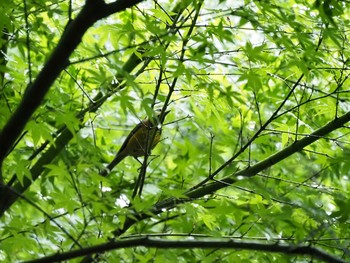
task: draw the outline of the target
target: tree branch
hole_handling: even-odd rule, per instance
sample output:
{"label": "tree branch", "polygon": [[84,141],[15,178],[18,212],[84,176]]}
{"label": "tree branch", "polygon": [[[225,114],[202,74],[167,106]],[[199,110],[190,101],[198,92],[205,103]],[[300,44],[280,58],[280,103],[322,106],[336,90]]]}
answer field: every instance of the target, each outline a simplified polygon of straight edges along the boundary
{"label": "tree branch", "polygon": [[122,11],[142,1],[143,0],[122,0],[116,1],[110,4],[106,4],[102,0],[98,1],[87,1],[79,14],[66,28],[57,46],[54,50],[33,84],[28,86],[21,102],[16,110],[0,133],[0,168],[11,147],[22,132],[26,124],[34,112],[40,105],[49,89],[61,72],[69,64],[69,57],[78,45],[86,31],[97,21],[113,13]]}
{"label": "tree branch", "polygon": [[346,114],[330,122],[306,137],[293,143],[293,144],[280,151],[266,159],[258,163],[243,170],[237,172],[221,180],[203,185],[200,188],[186,192],[185,194],[188,198],[178,199],[172,197],[159,202],[153,206],[153,207],[150,211],[142,213],[135,213],[133,217],[127,219],[122,228],[118,229],[113,232],[114,236],[118,236],[125,232],[130,226],[137,222],[151,217],[152,215],[159,214],[165,210],[163,209],[170,209],[180,203],[189,202],[195,198],[199,198],[209,194],[212,194],[221,189],[229,186],[237,182],[237,176],[247,177],[251,177],[285,159],[295,153],[300,151],[307,146],[320,139],[324,136],[341,127],[349,121],[350,121],[350,112],[347,112]]}
{"label": "tree branch", "polygon": [[315,257],[326,262],[335,263],[346,263],[343,260],[314,247],[308,246],[297,246],[285,244],[249,242],[237,242],[232,239],[228,240],[214,240],[210,239],[202,240],[165,240],[146,237],[142,237],[140,238],[134,238],[126,240],[111,241],[103,244],[64,253],[56,254],[42,258],[29,261],[25,263],[39,263],[43,262],[47,263],[54,262],[58,262],[71,259],[78,257],[85,256],[97,253],[101,253],[112,250],[131,247],[136,247],[140,246],[147,247],[165,249],[170,249],[179,248],[188,249],[199,248],[203,249],[207,248],[214,249],[212,248],[221,249],[239,249],[268,252],[283,253],[290,255],[307,255],[311,257]]}

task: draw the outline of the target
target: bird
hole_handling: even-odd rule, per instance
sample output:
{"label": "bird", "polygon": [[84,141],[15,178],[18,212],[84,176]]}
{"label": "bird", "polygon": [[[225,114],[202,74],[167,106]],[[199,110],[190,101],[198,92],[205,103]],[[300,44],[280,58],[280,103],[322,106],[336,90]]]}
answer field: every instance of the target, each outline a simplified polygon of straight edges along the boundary
{"label": "bird", "polygon": [[[126,138],[119,150],[113,159],[101,173],[102,176],[106,176],[116,165],[122,161],[125,157],[130,156],[137,158],[138,157],[145,156],[147,153],[147,142],[153,135],[153,142],[148,146],[150,151],[157,145],[160,140],[161,134],[161,124],[163,123],[166,116],[170,111],[165,111],[161,117],[161,111],[157,110],[154,117],[150,118],[146,118],[136,125]],[[151,133],[155,132],[155,134]]]}

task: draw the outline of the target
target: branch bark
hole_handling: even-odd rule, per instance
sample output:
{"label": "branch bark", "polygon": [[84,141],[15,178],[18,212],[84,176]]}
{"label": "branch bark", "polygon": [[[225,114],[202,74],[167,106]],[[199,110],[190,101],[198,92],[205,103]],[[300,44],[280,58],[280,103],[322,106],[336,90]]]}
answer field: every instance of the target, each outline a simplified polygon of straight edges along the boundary
{"label": "branch bark", "polygon": [[212,248],[221,249],[239,249],[279,253],[284,253],[290,255],[308,255],[330,263],[346,263],[343,260],[327,253],[317,248],[310,246],[297,246],[286,244],[266,243],[235,241],[231,239],[229,240],[182,240],[165,240],[146,237],[139,238],[135,238],[124,240],[113,241],[99,245],[77,250],[45,257],[25,262],[28,263],[42,263],[58,262],[71,259],[78,257],[85,256],[97,253],[101,253],[112,250],[131,247],[137,247],[139,246],[163,249],[170,249],[179,248],[188,249],[199,248],[203,249],[207,248],[214,249]]}
{"label": "branch bark", "polygon": [[0,167],[15,142],[22,132],[26,124],[34,112],[40,105],[49,89],[61,72],[69,64],[69,57],[78,45],[86,31],[97,21],[111,14],[122,11],[142,1],[143,0],[122,0],[116,1],[110,4],[106,4],[101,0],[97,1],[87,1],[81,11],[77,16],[75,20],[68,24],[57,46],[52,53],[39,74],[33,84],[28,86],[20,104],[0,133]]}

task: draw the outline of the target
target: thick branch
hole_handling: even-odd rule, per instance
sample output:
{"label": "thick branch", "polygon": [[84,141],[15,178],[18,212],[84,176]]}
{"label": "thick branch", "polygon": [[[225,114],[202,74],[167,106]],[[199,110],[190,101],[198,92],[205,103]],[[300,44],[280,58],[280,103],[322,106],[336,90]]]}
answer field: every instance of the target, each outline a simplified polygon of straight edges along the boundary
{"label": "thick branch", "polygon": [[326,262],[339,263],[345,263],[342,259],[333,256],[319,249],[309,246],[297,246],[285,244],[248,242],[236,242],[233,240],[188,240],[180,241],[166,240],[144,237],[140,238],[136,238],[125,240],[114,241],[99,245],[94,246],[87,248],[54,255],[26,262],[28,263],[39,263],[43,262],[47,263],[52,262],[58,262],[71,259],[82,256],[85,256],[97,253],[101,253],[112,250],[131,247],[135,247],[139,246],[166,249],[182,248],[187,249],[200,248],[204,249],[207,248],[214,249],[212,248],[221,249],[239,249],[259,251],[279,253],[283,253],[291,255],[306,255],[318,258]]}
{"label": "thick branch", "polygon": [[67,27],[55,49],[32,85],[28,86],[20,104],[3,129],[0,134],[0,166],[14,143],[22,132],[26,124],[34,112],[40,105],[49,89],[61,72],[68,64],[69,57],[78,45],[86,31],[97,21],[113,13],[121,11],[142,1],[143,0],[121,0],[107,5],[101,0],[99,1],[88,1],[76,18]]}
{"label": "thick branch", "polygon": [[314,132],[300,140],[297,141],[282,150],[262,161],[256,164],[234,174],[224,179],[219,182],[215,182],[204,186],[196,190],[187,193],[188,196],[192,198],[200,197],[214,192],[231,184],[236,182],[238,176],[251,177],[281,161],[294,154],[302,150],[309,145],[322,138],[328,134],[340,128],[345,124],[350,121],[350,111],[342,116],[330,122]]}

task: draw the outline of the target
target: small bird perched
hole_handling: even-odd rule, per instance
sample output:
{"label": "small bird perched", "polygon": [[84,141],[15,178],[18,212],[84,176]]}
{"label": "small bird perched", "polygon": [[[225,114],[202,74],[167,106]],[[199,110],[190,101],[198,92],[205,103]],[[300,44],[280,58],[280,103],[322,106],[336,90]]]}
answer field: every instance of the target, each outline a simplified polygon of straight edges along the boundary
{"label": "small bird perched", "polygon": [[[160,140],[161,132],[161,125],[164,121],[165,117],[170,111],[165,111],[162,117],[161,115],[161,111],[157,111],[155,116],[151,118],[147,118],[142,121],[129,133],[115,157],[112,161],[101,173],[102,176],[106,176],[113,168],[127,156],[138,157],[144,156],[147,154],[147,142],[153,135],[153,143],[148,146],[149,148],[148,150],[152,150],[156,146]],[[155,134],[152,133],[155,132]]]}

